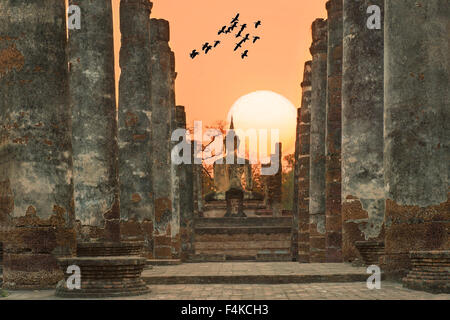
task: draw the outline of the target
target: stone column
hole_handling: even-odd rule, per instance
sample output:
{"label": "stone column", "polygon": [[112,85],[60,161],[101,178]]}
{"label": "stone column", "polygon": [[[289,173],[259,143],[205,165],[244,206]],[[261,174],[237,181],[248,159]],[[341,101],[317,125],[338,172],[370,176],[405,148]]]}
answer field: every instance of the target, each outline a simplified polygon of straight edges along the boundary
{"label": "stone column", "polygon": [[198,150],[201,142],[197,142],[194,140],[194,136],[193,132],[190,132],[191,138],[190,136],[191,146],[191,161],[193,168],[192,167],[193,173],[193,186],[194,216],[198,218],[203,210],[202,205],[203,198],[202,200],[202,189],[203,185],[202,180],[202,165],[197,163],[201,157]]}
{"label": "stone column", "polygon": [[151,61],[152,79],[151,83],[152,119],[152,132],[153,154],[152,165],[154,205],[155,210],[154,233],[154,257],[157,259],[172,259],[172,194],[171,171],[171,160],[170,155],[172,143],[170,143],[171,131],[171,124],[172,104],[171,100],[172,80],[173,76],[172,74],[171,51],[168,44],[169,38],[169,25],[168,21],[160,19],[151,19],[150,26],[151,33],[150,37],[151,41]]}
{"label": "stone column", "polygon": [[360,256],[355,246],[355,241],[372,240],[383,240],[384,202],[383,151],[383,48],[384,34],[383,29],[368,29],[366,20],[371,16],[366,13],[369,6],[376,5],[383,11],[384,5],[384,0],[366,0],[354,1],[344,0],[343,45],[342,121],[342,248],[344,262],[353,260]]}
{"label": "stone column", "polygon": [[[179,173],[179,183],[177,187],[177,191],[179,195],[180,221],[181,258],[185,262],[188,258],[189,254],[193,254],[193,230],[194,208],[194,179],[193,172],[194,166],[192,153],[190,159],[193,162],[189,163],[184,163],[177,166],[177,169]],[[182,106],[176,106],[176,129],[186,129],[186,117],[185,108]],[[186,150],[190,150],[192,152],[191,146],[186,146]]]}
{"label": "stone column", "polygon": [[411,0],[386,0],[385,5],[385,37],[384,142],[384,165],[386,200],[385,224],[386,228],[385,246],[386,256],[386,272],[397,272],[401,274],[410,267],[408,253],[413,250],[450,250],[449,232],[450,228],[449,177],[448,157],[449,153],[449,114],[450,106],[449,85],[450,81],[449,58],[449,24],[450,8],[448,1],[442,0],[415,1]]}
{"label": "stone column", "polygon": [[[176,173],[180,169],[178,165],[174,165],[171,161],[172,183],[172,202],[173,206],[172,208],[171,231],[171,241],[172,259],[181,259],[181,246],[180,223],[181,214],[180,199],[180,172]],[[172,133],[180,124],[186,127],[184,114],[184,120],[180,119],[181,114],[177,115],[177,111],[175,95],[175,82],[177,75],[175,71],[175,55],[173,51],[170,51],[170,71],[169,94],[169,100],[171,112],[171,119],[170,123],[171,125],[169,136],[169,141],[170,141]],[[173,142],[169,151],[171,152],[174,145]]]}
{"label": "stone column", "polygon": [[195,144],[193,140],[192,142],[192,157],[193,155],[192,162],[193,169],[194,189],[194,212],[196,217],[198,217],[202,214],[203,210],[203,178],[202,180],[203,174],[203,169],[201,164],[195,164],[194,160],[197,155],[196,156]]}
{"label": "stone column", "polygon": [[72,110],[73,128],[72,133],[74,168],[75,210],[76,218],[81,225],[80,237],[84,240],[95,238],[116,242],[120,240],[118,175],[117,114],[115,96],[114,52],[113,35],[113,25],[111,0],[92,1],[86,0],[70,0],[69,4],[79,5],[81,12],[81,29],[69,30],[69,67],[70,101]]}
{"label": "stone column", "polygon": [[298,156],[296,159],[296,167],[298,165],[298,177],[296,181],[298,186],[297,193],[294,195],[298,197],[297,207],[298,213],[298,261],[305,263],[309,262],[309,181],[310,177],[309,173],[310,167],[310,146],[311,92],[311,69],[312,61],[305,62],[303,81],[301,85],[302,89],[302,101],[298,119],[299,133],[299,149]]}
{"label": "stone column", "polygon": [[312,25],[312,32],[313,42],[310,50],[312,55],[311,76],[311,113],[310,136],[310,192],[309,197],[310,231],[310,262],[325,262],[325,136],[326,114],[327,63],[327,21],[322,19],[316,19]]}
{"label": "stone column", "polygon": [[274,181],[273,187],[274,185],[273,193],[273,199],[274,215],[277,216],[282,216],[283,207],[282,204],[282,183],[283,161],[283,157],[282,153],[283,151],[282,147],[282,143],[277,143],[275,147],[275,155],[279,155],[278,156],[279,167],[277,173],[273,176],[274,180]]}
{"label": "stone column", "polygon": [[[0,242],[0,272],[3,273],[3,242]],[[3,227],[0,231],[1,232],[3,231]]]}
{"label": "stone column", "polygon": [[300,135],[301,109],[300,106],[297,110],[296,139],[295,144],[294,160],[293,195],[292,209],[293,219],[293,224],[291,238],[292,243],[291,252],[294,261],[297,261],[299,252],[298,248],[299,242],[299,201],[300,197],[299,192],[299,187],[300,153],[300,142],[301,144]]}
{"label": "stone column", "polygon": [[[172,203],[171,230],[171,244],[172,258],[180,259],[181,249],[181,240],[179,236],[180,220],[181,204],[180,193],[181,189],[180,188],[181,178],[182,172],[181,165],[172,163],[172,159],[170,160],[171,166],[171,174],[170,178],[172,199]],[[183,122],[184,107],[180,108],[178,106],[174,106],[171,115],[171,131],[181,128],[181,126],[185,125],[185,121]],[[177,141],[170,141],[171,151],[179,142]],[[169,97],[172,98],[172,92]]]}
{"label": "stone column", "polygon": [[[273,217],[280,217],[282,214],[282,205],[281,201],[282,185],[282,143],[275,143],[275,153],[271,155],[271,161],[275,161],[277,155],[278,157],[277,161],[279,161],[278,171],[274,175],[270,175],[266,176],[266,184],[268,203],[273,213]],[[270,164],[266,164],[265,166],[270,167]]]}
{"label": "stone column", "polygon": [[326,179],[326,262],[342,262],[342,231],[341,198],[341,149],[342,129],[341,120],[342,106],[341,101],[342,83],[343,17],[343,0],[332,0],[327,2],[326,6],[328,13],[328,43],[327,72],[328,82],[327,87],[326,132],[326,145],[325,149],[326,155],[325,175]]}
{"label": "stone column", "polygon": [[145,253],[148,257],[152,257],[153,215],[154,214],[151,170],[152,166],[151,113],[152,115],[151,100],[150,19],[149,21],[152,4],[149,0],[122,0],[120,4],[120,24],[122,40],[120,54],[120,63],[121,71],[119,87],[119,130],[118,134],[119,146],[119,177],[120,185],[121,231],[123,239],[143,240]]}
{"label": "stone column", "polygon": [[43,1],[5,0],[0,2],[0,218],[0,240],[4,246],[4,254],[3,287],[11,289],[35,289],[52,288],[64,277],[58,266],[56,256],[75,254],[76,242],[74,228],[72,169],[72,152],[70,132],[71,128],[67,72],[65,6],[63,1],[55,0]]}

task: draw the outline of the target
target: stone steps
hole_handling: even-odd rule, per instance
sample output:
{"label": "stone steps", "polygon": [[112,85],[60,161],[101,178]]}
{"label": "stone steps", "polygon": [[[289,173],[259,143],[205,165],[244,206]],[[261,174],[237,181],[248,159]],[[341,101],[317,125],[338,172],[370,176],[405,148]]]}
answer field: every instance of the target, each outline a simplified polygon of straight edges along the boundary
{"label": "stone steps", "polygon": [[[282,233],[256,233],[240,234],[239,239],[242,241],[246,241],[250,242],[257,241],[290,241],[291,237],[291,234],[287,232]],[[198,242],[227,242],[236,240],[235,234],[220,233],[218,234],[211,234],[204,232],[206,233],[197,233],[195,236],[195,240]]]}
{"label": "stone steps", "polygon": [[241,234],[245,235],[250,234],[291,234],[291,227],[273,226],[275,227],[269,226],[259,226],[253,227],[244,226],[240,227],[195,227],[195,234],[237,234]]}
{"label": "stone steps", "polygon": [[292,217],[244,217],[240,218],[230,217],[223,217],[221,218],[197,218],[194,222],[195,228],[212,227],[220,227],[224,228],[229,227],[245,227],[243,226],[252,227],[292,227]]}
{"label": "stone steps", "polygon": [[356,272],[351,274],[303,274],[268,275],[233,275],[200,275],[158,276],[148,276],[144,270],[142,278],[149,285],[174,284],[279,284],[302,283],[318,283],[331,282],[335,283],[350,282],[366,282],[368,275],[364,273],[360,273]]}
{"label": "stone steps", "polygon": [[257,254],[256,259],[258,261],[264,262],[269,261],[292,261],[292,256],[289,250],[286,252],[277,252],[273,253],[267,252],[261,252]]}
{"label": "stone steps", "polygon": [[271,262],[292,261],[292,256],[288,250],[274,250],[272,253],[268,250],[262,250],[258,252],[252,252],[249,255],[248,252],[237,252],[233,251],[230,253],[199,253],[188,256],[188,263],[203,262],[218,262],[235,261],[258,262]]}
{"label": "stone steps", "polygon": [[291,244],[292,218],[288,217],[256,217],[234,218],[223,218],[206,218],[196,219],[194,225],[195,238],[194,243],[195,255],[191,255],[192,262],[211,261],[292,261],[290,252]]}
{"label": "stone steps", "polygon": [[[225,260],[233,260],[233,256],[237,261],[242,259],[237,257],[246,257],[245,261],[246,260],[256,260],[258,254],[270,254],[275,257],[278,254],[290,254],[290,248],[276,249],[278,248],[272,249],[268,248],[246,249],[239,249],[200,249],[195,251],[195,254],[216,255],[224,255],[229,258]],[[278,260],[273,260],[276,261]]]}
{"label": "stone steps", "polygon": [[188,263],[203,262],[225,262],[226,260],[226,255],[222,254],[194,254],[188,256]]}
{"label": "stone steps", "polygon": [[182,263],[180,259],[147,259],[146,263],[148,267],[149,266],[174,265],[178,265]]}
{"label": "stone steps", "polygon": [[238,249],[236,250],[244,249],[242,250],[259,249],[263,248],[268,249],[281,249],[290,248],[291,242],[290,240],[276,241],[271,240],[267,241],[262,240],[258,241],[248,241],[239,239],[239,240],[230,241],[226,242],[220,241],[213,241],[207,242],[195,241],[195,249],[198,250],[209,250],[207,249],[223,250]]}

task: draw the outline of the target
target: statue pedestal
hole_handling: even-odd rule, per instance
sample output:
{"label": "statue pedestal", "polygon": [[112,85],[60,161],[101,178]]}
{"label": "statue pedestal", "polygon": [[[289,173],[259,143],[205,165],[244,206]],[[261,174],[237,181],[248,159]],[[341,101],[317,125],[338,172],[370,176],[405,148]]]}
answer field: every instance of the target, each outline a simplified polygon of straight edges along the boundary
{"label": "statue pedestal", "polygon": [[244,212],[244,203],[243,205],[244,197],[244,193],[242,190],[236,189],[231,189],[226,192],[225,198],[226,198],[227,211],[225,215],[225,217],[246,217],[245,213]]}
{"label": "statue pedestal", "polygon": [[[206,195],[203,209],[201,217],[210,218],[221,218],[226,216],[227,212],[227,198],[225,190],[224,192],[213,192]],[[243,191],[243,208],[244,216],[251,217],[259,216],[272,215],[272,211],[268,211],[266,206],[264,203],[264,196],[256,191]]]}

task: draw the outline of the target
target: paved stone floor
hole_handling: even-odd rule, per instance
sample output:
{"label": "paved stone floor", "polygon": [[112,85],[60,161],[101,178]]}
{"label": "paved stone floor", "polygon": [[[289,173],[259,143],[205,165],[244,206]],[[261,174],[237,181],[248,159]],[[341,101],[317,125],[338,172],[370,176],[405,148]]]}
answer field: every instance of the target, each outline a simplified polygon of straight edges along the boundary
{"label": "paved stone floor", "polygon": [[[125,298],[136,300],[307,300],[311,299],[316,300],[426,300],[450,300],[450,294],[430,294],[425,292],[415,291],[403,288],[401,284],[391,282],[383,281],[381,289],[375,289],[371,290],[367,289],[366,284],[361,282],[343,283],[286,284],[274,285],[244,284],[232,284],[226,285],[222,284],[202,285],[188,284],[190,285],[157,285],[151,286],[152,292],[144,296]],[[43,300],[48,300],[59,299],[54,296],[54,290],[47,290],[43,291],[17,291],[9,292],[9,296],[0,300],[22,300],[26,299]]]}
{"label": "paved stone floor", "polygon": [[[155,277],[163,280],[150,285],[151,293],[138,297],[131,297],[125,299],[154,300],[264,300],[298,300],[309,299],[318,300],[379,299],[384,300],[417,299],[450,300],[450,294],[434,294],[406,289],[399,283],[382,280],[381,289],[368,290],[365,281],[369,276],[366,272],[366,268],[357,268],[345,263],[309,264],[301,264],[294,262],[226,262],[224,263],[189,263],[171,266],[155,266],[151,269],[143,272],[144,279]],[[54,290],[44,290],[42,291],[10,291],[5,299],[0,296],[0,300],[16,300],[27,299],[46,300],[59,299],[54,296]],[[291,276],[311,276],[312,281],[308,283],[277,283],[273,284],[245,283],[245,276],[259,276],[263,279],[272,278],[282,279]],[[164,278],[179,277],[191,277],[192,283],[186,284],[168,284],[164,283]],[[316,282],[318,276],[332,279],[336,275],[340,275],[349,282],[323,281]],[[203,276],[220,281],[206,284],[195,283]],[[223,281],[236,276],[243,276],[243,281],[235,283]],[[362,280],[352,280],[355,275]]]}

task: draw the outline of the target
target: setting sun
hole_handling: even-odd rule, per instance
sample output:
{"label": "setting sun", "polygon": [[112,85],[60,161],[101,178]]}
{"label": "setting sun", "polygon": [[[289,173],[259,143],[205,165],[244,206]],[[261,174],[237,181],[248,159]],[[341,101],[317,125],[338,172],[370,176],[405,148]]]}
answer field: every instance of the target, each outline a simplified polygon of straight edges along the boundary
{"label": "setting sun", "polygon": [[277,93],[270,91],[256,91],[241,97],[234,103],[229,111],[227,119],[230,121],[232,115],[235,128],[243,130],[255,129],[256,130],[279,130],[279,140],[283,146],[283,154],[293,153],[295,144],[296,116],[297,112],[295,106],[285,97]]}

